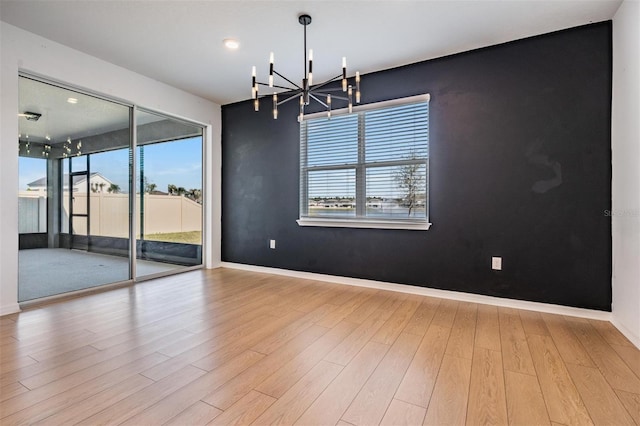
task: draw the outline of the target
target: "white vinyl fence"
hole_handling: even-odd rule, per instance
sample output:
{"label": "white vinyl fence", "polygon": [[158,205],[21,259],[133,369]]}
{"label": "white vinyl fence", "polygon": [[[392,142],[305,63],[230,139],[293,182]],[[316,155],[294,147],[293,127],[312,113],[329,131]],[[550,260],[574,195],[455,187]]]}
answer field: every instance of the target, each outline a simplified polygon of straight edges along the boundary
{"label": "white vinyl fence", "polygon": [[[195,231],[202,231],[202,205],[182,196],[144,194],[144,234],[173,233]],[[90,235],[128,238],[129,204],[128,194],[93,193],[76,193],[73,197],[74,213],[81,214],[86,213],[86,197],[90,194]],[[46,194],[26,192],[19,193],[19,225],[20,233],[46,232]],[[68,232],[68,220],[69,214],[68,195],[65,191],[63,205],[62,232]],[[82,217],[74,217],[74,232],[81,235],[86,234],[86,219]],[[137,216],[138,226],[135,234],[139,235],[141,217]],[[137,210],[140,211],[140,197],[136,196]]]}
{"label": "white vinyl fence", "polygon": [[20,192],[18,203],[19,215],[19,233],[35,233],[46,232],[47,228],[46,206],[47,206],[46,196],[41,193],[26,191],[28,192]]}

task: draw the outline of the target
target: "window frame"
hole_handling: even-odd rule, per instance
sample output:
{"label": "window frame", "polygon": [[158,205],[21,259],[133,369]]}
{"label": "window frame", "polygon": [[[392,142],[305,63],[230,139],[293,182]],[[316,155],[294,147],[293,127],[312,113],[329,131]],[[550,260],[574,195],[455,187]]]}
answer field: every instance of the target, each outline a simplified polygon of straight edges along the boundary
{"label": "window frame", "polygon": [[[401,98],[358,106],[353,108],[353,114],[358,116],[358,161],[354,164],[317,166],[310,169],[303,165],[303,159],[307,158],[306,129],[305,122],[310,119],[321,118],[326,118],[327,112],[322,112],[304,115],[304,120],[300,124],[300,156],[301,160],[299,165],[300,179],[299,218],[296,222],[301,226],[337,227],[356,228],[391,229],[418,230],[427,231],[431,225],[429,218],[429,160],[430,154],[423,160],[410,159],[381,161],[370,163],[361,160],[361,154],[366,147],[364,124],[363,112],[405,105],[430,102],[430,94],[425,94],[410,97]],[[393,218],[368,217],[364,215],[366,207],[366,172],[368,168],[416,164],[426,165],[425,182],[425,217],[401,219]],[[308,173],[318,170],[355,170],[356,178],[355,194],[356,206],[356,216],[333,217],[311,216],[306,215],[308,207]],[[332,117],[348,114],[348,108],[331,111]],[[429,137],[427,132],[427,150],[429,146]],[[364,203],[357,200],[365,199]]]}

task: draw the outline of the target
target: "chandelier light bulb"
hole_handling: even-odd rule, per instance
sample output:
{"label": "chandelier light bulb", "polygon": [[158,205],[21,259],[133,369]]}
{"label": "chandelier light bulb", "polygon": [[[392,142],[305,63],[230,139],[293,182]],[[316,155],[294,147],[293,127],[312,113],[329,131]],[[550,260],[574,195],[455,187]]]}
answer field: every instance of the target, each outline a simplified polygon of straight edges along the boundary
{"label": "chandelier light bulb", "polygon": [[309,51],[309,65],[308,80],[308,84],[310,87],[313,83],[313,51],[311,48]]}
{"label": "chandelier light bulb", "polygon": [[252,99],[256,99],[257,97],[257,92],[256,73],[256,68],[254,65],[252,68]]}
{"label": "chandelier light bulb", "polygon": [[277,93],[274,93],[273,96],[273,118],[276,119],[277,119],[278,113],[277,104],[278,106],[278,98]]}
{"label": "chandelier light bulb", "polygon": [[347,86],[346,67],[346,57],[343,57],[342,60],[342,91],[345,92],[347,91]]}
{"label": "chandelier light bulb", "polygon": [[274,71],[274,54],[272,51],[270,54],[270,60],[269,58],[270,66],[269,79],[268,84],[269,82],[269,87],[273,87],[274,81],[274,75],[273,77]]}

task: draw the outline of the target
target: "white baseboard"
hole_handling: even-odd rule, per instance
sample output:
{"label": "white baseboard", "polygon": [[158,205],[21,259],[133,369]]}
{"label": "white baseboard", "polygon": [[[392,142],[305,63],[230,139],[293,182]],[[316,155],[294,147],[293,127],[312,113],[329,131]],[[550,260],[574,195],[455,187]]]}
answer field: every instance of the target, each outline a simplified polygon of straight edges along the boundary
{"label": "white baseboard", "polygon": [[20,307],[18,303],[13,304],[0,306],[0,316],[2,316],[16,313],[21,311]]}
{"label": "white baseboard", "polygon": [[612,316],[611,323],[632,343],[640,350],[640,337],[631,332],[628,328],[619,322],[613,314]]}
{"label": "white baseboard", "polygon": [[518,300],[453,291],[434,289],[424,287],[345,277],[282,269],[258,266],[226,262],[222,262],[220,267],[273,274],[320,281],[391,291],[469,302],[483,304],[549,313],[598,320],[611,321],[612,317],[610,312],[579,308],[536,302]]}

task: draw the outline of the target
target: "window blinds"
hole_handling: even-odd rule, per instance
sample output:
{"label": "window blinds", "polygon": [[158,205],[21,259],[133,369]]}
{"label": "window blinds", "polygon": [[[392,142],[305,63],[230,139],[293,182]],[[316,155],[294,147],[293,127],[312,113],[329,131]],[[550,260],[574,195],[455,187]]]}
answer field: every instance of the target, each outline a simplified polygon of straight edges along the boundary
{"label": "window blinds", "polygon": [[357,220],[377,219],[427,221],[429,104],[428,96],[368,105],[351,114],[306,119],[301,124],[301,160],[300,167],[301,217],[351,218]]}

